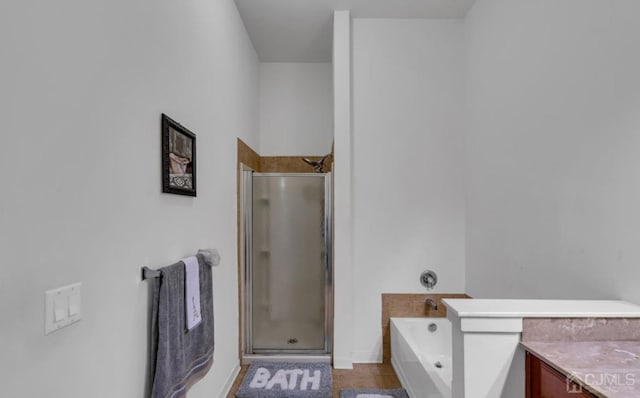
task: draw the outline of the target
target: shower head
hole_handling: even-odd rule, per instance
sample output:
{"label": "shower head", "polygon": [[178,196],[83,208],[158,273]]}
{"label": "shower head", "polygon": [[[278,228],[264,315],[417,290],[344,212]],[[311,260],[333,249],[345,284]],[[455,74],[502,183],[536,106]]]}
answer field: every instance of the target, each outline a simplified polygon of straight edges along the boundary
{"label": "shower head", "polygon": [[306,163],[310,165],[314,168],[314,172],[319,173],[323,173],[324,166],[324,162],[328,156],[328,155],[323,156],[319,161],[314,161],[307,158],[302,158],[302,160]]}

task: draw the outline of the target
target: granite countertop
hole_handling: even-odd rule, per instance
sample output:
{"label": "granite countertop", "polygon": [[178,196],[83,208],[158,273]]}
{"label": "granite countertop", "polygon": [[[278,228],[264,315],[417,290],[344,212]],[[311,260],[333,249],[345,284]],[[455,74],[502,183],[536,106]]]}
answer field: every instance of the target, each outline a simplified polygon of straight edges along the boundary
{"label": "granite countertop", "polygon": [[623,398],[640,397],[640,341],[555,341],[551,342],[529,341],[524,341],[520,344],[528,351],[537,356],[560,372],[570,377],[595,395],[602,398]]}
{"label": "granite countertop", "polygon": [[634,318],[640,318],[640,305],[618,300],[559,300],[505,299],[464,299],[446,298],[441,301],[447,307],[448,312],[459,317],[506,318],[574,318],[579,317]]}

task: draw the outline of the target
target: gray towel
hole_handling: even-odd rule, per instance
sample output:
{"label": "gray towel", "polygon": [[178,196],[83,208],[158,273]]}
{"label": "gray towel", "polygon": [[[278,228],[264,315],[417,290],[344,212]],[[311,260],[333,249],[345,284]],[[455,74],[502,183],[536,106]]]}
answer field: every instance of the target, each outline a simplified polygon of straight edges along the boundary
{"label": "gray towel", "polygon": [[151,398],[174,398],[185,397],[188,389],[205,375],[213,363],[214,338],[212,272],[211,267],[205,263],[205,257],[201,252],[197,255],[200,273],[200,295],[202,323],[187,332],[185,310],[185,273],[184,264],[180,262],[160,269],[161,276],[153,281],[153,292],[151,330],[151,359],[150,368],[153,373],[152,379]]}

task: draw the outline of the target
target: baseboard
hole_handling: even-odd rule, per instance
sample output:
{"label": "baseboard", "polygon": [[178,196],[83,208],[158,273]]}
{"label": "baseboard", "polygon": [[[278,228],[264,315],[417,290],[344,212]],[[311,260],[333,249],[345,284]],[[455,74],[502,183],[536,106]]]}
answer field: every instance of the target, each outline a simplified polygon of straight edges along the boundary
{"label": "baseboard", "polygon": [[336,357],[334,355],[333,361],[333,365],[334,369],[353,369],[353,362],[352,358]]}
{"label": "baseboard", "polygon": [[379,352],[361,351],[363,352],[355,352],[353,356],[353,363],[361,363],[365,364],[376,363],[381,363],[383,362],[381,353]]}
{"label": "baseboard", "polygon": [[226,398],[228,395],[239,373],[241,368],[239,364],[237,364],[232,370],[225,383],[222,389],[220,394],[217,396],[220,398]]}

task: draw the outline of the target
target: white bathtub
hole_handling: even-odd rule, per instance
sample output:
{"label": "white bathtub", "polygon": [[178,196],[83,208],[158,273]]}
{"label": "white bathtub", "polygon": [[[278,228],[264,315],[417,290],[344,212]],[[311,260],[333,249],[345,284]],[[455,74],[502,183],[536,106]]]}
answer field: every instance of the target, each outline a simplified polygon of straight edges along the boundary
{"label": "white bathtub", "polygon": [[[451,358],[451,324],[447,318],[391,318],[391,354],[392,364],[402,384],[411,398],[451,398],[452,363]],[[435,325],[435,331],[430,331],[430,325]]]}

